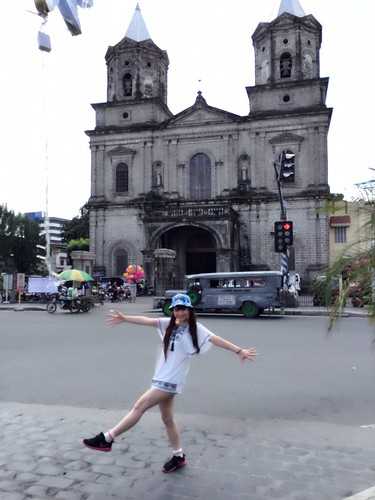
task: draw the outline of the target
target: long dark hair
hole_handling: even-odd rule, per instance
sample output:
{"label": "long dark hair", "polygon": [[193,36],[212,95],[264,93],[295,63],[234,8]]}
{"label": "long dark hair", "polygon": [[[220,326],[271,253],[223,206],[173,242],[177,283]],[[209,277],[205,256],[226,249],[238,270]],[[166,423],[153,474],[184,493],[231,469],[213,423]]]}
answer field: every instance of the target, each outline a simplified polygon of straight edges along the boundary
{"label": "long dark hair", "polygon": [[[193,310],[189,308],[189,330],[192,340],[193,345],[196,349],[196,353],[199,354],[200,350],[198,342],[197,329],[197,323],[195,314]],[[164,355],[166,360],[170,341],[170,339],[174,329],[176,328],[176,319],[173,313],[172,316],[163,339],[164,347]]]}

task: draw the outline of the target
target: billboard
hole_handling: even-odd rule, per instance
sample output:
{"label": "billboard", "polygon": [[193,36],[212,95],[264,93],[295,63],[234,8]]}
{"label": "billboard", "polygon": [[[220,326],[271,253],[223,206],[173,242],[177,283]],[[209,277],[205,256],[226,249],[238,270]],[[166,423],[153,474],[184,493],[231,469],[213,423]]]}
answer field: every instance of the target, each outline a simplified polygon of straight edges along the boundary
{"label": "billboard", "polygon": [[43,222],[44,218],[44,212],[40,211],[38,212],[29,212],[24,214],[26,217],[37,222]]}

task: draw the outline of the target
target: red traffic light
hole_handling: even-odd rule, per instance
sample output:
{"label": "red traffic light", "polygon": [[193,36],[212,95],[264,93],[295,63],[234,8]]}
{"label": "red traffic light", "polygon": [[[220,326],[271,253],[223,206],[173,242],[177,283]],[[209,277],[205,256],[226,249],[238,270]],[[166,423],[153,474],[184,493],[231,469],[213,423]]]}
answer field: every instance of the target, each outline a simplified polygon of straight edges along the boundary
{"label": "red traffic light", "polygon": [[282,226],[283,230],[288,231],[291,229],[291,224],[288,222],[285,223],[284,222]]}

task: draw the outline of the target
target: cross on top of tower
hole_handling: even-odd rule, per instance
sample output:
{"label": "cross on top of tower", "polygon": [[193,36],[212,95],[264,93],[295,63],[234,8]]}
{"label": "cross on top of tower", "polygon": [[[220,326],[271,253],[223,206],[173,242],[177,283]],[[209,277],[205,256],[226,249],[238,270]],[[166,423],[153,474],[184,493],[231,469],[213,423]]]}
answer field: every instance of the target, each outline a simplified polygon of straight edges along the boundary
{"label": "cross on top of tower", "polygon": [[139,3],[138,2],[131,21],[126,34],[126,37],[131,39],[137,42],[140,42],[146,40],[151,39],[150,35],[140,9]]}
{"label": "cross on top of tower", "polygon": [[299,1],[300,0],[281,0],[280,8],[279,9],[278,16],[286,12],[296,16],[299,17],[303,17],[306,15]]}

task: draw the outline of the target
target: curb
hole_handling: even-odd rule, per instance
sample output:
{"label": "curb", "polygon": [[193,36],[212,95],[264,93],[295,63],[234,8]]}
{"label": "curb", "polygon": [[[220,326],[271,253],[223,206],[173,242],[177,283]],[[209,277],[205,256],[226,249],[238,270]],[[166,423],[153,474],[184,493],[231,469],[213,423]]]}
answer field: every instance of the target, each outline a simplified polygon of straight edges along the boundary
{"label": "curb", "polygon": [[[284,312],[276,311],[278,312],[266,312],[261,315],[264,317],[268,316],[272,317],[295,316],[328,317],[330,316],[329,312],[325,311],[300,309],[298,310],[295,309],[291,310],[285,309]],[[369,317],[368,313],[364,313],[358,312],[358,313],[347,311],[345,311],[339,315],[339,318],[346,318],[350,317],[359,318],[367,318]],[[159,313],[163,314],[163,310],[159,308],[160,309],[153,309],[145,311],[147,313]],[[208,316],[212,314],[216,316],[220,316],[220,313],[202,313],[203,315]],[[237,317],[241,317],[241,314],[233,313],[233,315]],[[196,313],[200,315],[201,313]],[[221,314],[224,316],[226,314]]]}
{"label": "curb", "polygon": [[[276,317],[291,316],[299,316],[322,317],[328,317],[330,316],[329,312],[320,310],[292,309],[285,309],[284,312],[279,311],[275,312],[267,312],[262,315],[265,316]],[[19,305],[1,306],[0,304],[0,310],[20,312],[27,311],[31,311],[42,312],[46,311],[46,306],[29,306],[25,305],[17,306]],[[368,318],[369,316],[367,312],[357,312],[345,311],[338,316],[341,318],[346,318],[350,317],[359,318]],[[147,313],[162,313],[162,309],[153,309],[145,311]],[[239,314],[235,316],[241,316]],[[207,313],[208,315],[211,313]]]}
{"label": "curb", "polygon": [[344,497],[346,498],[342,500],[375,500],[375,487],[372,487],[357,494],[349,497]]}
{"label": "curb", "polygon": [[[283,316],[287,315],[292,316],[315,316],[328,317],[330,316],[329,312],[325,311],[320,311],[306,310],[303,309],[299,310],[285,310],[284,313],[279,312],[275,313],[269,313],[269,315],[274,316]],[[341,317],[339,318],[355,317],[368,318],[368,313],[364,313],[358,312],[358,313],[347,311],[345,311],[337,316]]]}
{"label": "curb", "polygon": [[0,305],[0,311],[4,310],[7,311],[21,312],[26,311],[46,311],[46,309],[45,307],[37,306],[20,306],[16,305],[18,306],[7,306],[1,307]]}

